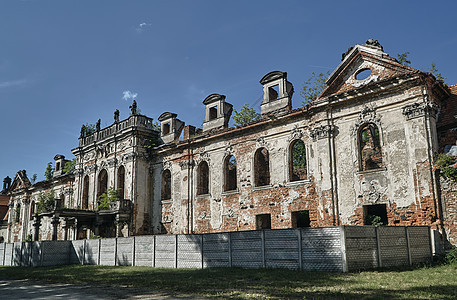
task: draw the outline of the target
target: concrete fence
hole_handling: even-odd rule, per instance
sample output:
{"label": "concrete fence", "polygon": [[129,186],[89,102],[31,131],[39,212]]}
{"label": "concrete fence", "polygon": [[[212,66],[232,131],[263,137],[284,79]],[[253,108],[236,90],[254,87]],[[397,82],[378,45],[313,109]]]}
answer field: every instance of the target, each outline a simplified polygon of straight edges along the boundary
{"label": "concrete fence", "polygon": [[144,266],[172,268],[205,268],[209,267],[280,268],[345,272],[353,270],[390,266],[411,265],[431,261],[432,255],[430,228],[426,226],[405,227],[401,226],[390,227],[358,226],[330,227],[249,231],[237,232],[187,235],[171,235],[139,236],[124,238],[113,238],[89,240],[26,242],[0,244],[0,265],[9,266],[43,266],[69,264]]}

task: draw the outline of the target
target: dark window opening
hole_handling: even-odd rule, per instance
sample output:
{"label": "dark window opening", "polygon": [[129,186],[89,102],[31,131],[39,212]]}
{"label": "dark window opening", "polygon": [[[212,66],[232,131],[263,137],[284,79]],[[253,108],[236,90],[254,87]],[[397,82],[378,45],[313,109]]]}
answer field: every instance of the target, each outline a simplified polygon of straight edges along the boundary
{"label": "dark window opening", "polygon": [[21,215],[20,217],[21,211],[21,206],[22,205],[18,204],[15,210],[15,222],[18,223],[19,223],[20,219]]}
{"label": "dark window opening", "polygon": [[310,221],[309,212],[308,210],[304,210],[302,211],[298,211],[292,212],[292,226],[293,228],[297,228],[310,227]]}
{"label": "dark window opening", "polygon": [[125,196],[124,192],[125,188],[125,170],[124,166],[120,166],[118,170],[118,174],[117,189],[120,199],[123,200]]}
{"label": "dark window opening", "polygon": [[378,204],[374,205],[365,205],[364,208],[364,224],[367,225],[388,225],[387,208],[386,204]]}
{"label": "dark window opening", "polygon": [[204,161],[199,164],[197,172],[197,195],[200,195],[209,194],[209,168],[207,162]]}
{"label": "dark window opening", "polygon": [[380,168],[382,167],[382,153],[380,143],[380,136],[378,127],[374,124],[370,123],[363,126],[359,131],[359,137],[358,135],[359,145],[360,169],[362,171]]}
{"label": "dark window opening", "polygon": [[108,175],[106,170],[104,169],[99,173],[98,178],[98,188],[97,199],[104,193],[105,193],[108,187]]}
{"label": "dark window opening", "polygon": [[89,177],[87,174],[84,178],[83,183],[83,192],[82,205],[82,209],[88,209],[89,195]]}
{"label": "dark window opening", "polygon": [[60,194],[59,199],[60,197],[61,202],[59,203],[61,203],[61,207],[63,208],[67,207],[65,205],[65,198],[64,194]]}
{"label": "dark window opening", "polygon": [[259,214],[261,215],[256,215],[256,229],[260,230],[261,229],[271,229],[271,215],[269,214]]}
{"label": "dark window opening", "polygon": [[35,209],[35,203],[33,200],[30,205],[30,220],[32,220],[36,210]]}
{"label": "dark window opening", "polygon": [[213,120],[217,118],[217,113],[218,107],[216,106],[209,108],[209,120]]}
{"label": "dark window opening", "polygon": [[224,167],[225,173],[225,178],[224,191],[232,191],[237,189],[237,165],[235,157],[232,154],[225,159]]}
{"label": "dark window opening", "polygon": [[167,123],[163,124],[163,135],[166,135],[170,133],[170,123]]}
{"label": "dark window opening", "polygon": [[306,153],[305,145],[302,140],[297,140],[292,144],[290,154],[289,162],[290,168],[289,166],[290,174],[290,181],[294,181],[305,180],[307,179]]}
{"label": "dark window opening", "polygon": [[56,165],[56,170],[54,171],[59,171],[60,169],[60,162],[57,162]]}
{"label": "dark window opening", "polygon": [[256,151],[254,158],[255,186],[262,186],[269,185],[270,183],[269,159],[269,155],[268,150],[264,148],[261,148]]}
{"label": "dark window opening", "polygon": [[274,100],[278,99],[279,91],[279,85],[275,85],[273,86],[268,88],[269,100]]}
{"label": "dark window opening", "polygon": [[162,174],[162,182],[161,199],[163,200],[167,200],[171,199],[171,171],[169,170],[164,170]]}

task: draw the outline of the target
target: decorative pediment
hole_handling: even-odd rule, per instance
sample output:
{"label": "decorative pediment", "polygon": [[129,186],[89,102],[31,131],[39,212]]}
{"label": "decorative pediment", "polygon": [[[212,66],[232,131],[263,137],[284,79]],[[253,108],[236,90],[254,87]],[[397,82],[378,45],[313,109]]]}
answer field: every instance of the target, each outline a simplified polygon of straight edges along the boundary
{"label": "decorative pediment", "polygon": [[343,54],[343,58],[341,63],[333,72],[326,81],[327,87],[321,95],[320,98],[349,91],[381,80],[397,76],[402,74],[415,72],[416,70],[401,64],[384,52],[382,47],[378,41],[370,39],[365,44],[352,46]]}
{"label": "decorative pediment", "polygon": [[289,141],[298,140],[296,139],[301,139],[303,136],[303,130],[299,128],[298,129],[298,125],[295,125],[293,129],[291,130],[289,138]]}
{"label": "decorative pediment", "polygon": [[10,191],[12,191],[30,187],[32,185],[31,184],[26,174],[26,172],[25,170],[21,170],[17,172],[15,177],[13,181],[9,190]]}
{"label": "decorative pediment", "polygon": [[353,128],[353,135],[356,135],[359,128],[363,125],[369,123],[373,123],[379,126],[381,125],[380,117],[378,116],[376,112],[376,108],[372,105],[365,105],[360,112],[357,120],[356,123]]}

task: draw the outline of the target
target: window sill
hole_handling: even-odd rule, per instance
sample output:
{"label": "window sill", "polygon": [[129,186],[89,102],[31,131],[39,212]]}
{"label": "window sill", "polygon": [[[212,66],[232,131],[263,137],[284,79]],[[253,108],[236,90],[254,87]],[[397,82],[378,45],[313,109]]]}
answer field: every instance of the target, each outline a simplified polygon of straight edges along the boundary
{"label": "window sill", "polygon": [[238,194],[240,192],[239,189],[235,189],[237,190],[224,191],[220,194],[222,195],[229,195]]}
{"label": "window sill", "polygon": [[172,203],[174,201],[172,199],[168,199],[166,200],[161,200],[161,203],[164,204]]}
{"label": "window sill", "polygon": [[270,189],[274,186],[270,184],[269,185],[259,186],[257,186],[253,187],[254,192],[256,190],[261,190]]}
{"label": "window sill", "polygon": [[382,172],[387,170],[386,167],[382,167],[382,168],[371,169],[363,171],[359,171],[355,174],[368,174],[373,173]]}
{"label": "window sill", "polygon": [[286,187],[295,186],[306,184],[309,184],[311,181],[308,179],[304,180],[291,181],[286,183]]}
{"label": "window sill", "polygon": [[196,195],[196,199],[200,199],[204,198],[203,199],[211,197],[211,194],[207,193],[209,194],[204,194]]}

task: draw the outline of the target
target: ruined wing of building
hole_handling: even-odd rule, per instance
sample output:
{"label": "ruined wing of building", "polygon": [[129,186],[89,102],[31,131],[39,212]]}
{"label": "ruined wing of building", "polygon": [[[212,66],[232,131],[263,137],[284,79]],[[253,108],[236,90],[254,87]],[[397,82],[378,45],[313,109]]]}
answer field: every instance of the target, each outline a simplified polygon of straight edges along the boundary
{"label": "ruined wing of building", "polygon": [[288,81],[286,72],[272,71],[261,78],[259,88],[263,88],[263,100],[260,106],[261,118],[242,127],[230,128],[229,121],[233,108],[224,95],[212,94],[204,99],[205,118],[201,129],[184,123],[175,113],[165,112],[159,116],[160,132],[149,117],[137,113],[136,101],[132,106],[129,118],[121,121],[117,110],[112,125],[90,132],[82,128],[78,146],[72,150],[76,158],[75,170],[65,175],[61,170],[66,158],[57,154],[53,178],[31,185],[25,171],[19,171],[8,189],[9,205],[7,241],[81,239],[97,236],[104,237],[156,234],[201,233],[316,226],[361,225],[429,225],[441,232],[445,240],[457,244],[457,223],[455,185],[442,177],[433,167],[434,156],[455,144],[457,123],[454,117],[457,107],[457,86],[448,87],[432,75],[403,65],[388,55],[377,41],[369,40],[364,44],[352,47],[344,54],[341,62],[327,80],[327,86],[317,99],[305,107],[292,109],[293,84]]}

